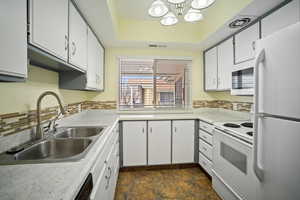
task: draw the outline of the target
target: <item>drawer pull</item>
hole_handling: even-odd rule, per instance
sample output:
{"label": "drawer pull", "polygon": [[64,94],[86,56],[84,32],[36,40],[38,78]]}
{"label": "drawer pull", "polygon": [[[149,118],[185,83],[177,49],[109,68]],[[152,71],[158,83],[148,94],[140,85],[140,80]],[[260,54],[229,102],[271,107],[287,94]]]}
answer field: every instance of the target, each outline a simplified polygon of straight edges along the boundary
{"label": "drawer pull", "polygon": [[208,164],[206,162],[202,161],[202,164],[206,166]]}
{"label": "drawer pull", "polygon": [[208,139],[207,138],[204,134],[203,137],[204,139]]}
{"label": "drawer pull", "polygon": [[204,151],[208,151],[207,150],[204,146],[203,149]]}

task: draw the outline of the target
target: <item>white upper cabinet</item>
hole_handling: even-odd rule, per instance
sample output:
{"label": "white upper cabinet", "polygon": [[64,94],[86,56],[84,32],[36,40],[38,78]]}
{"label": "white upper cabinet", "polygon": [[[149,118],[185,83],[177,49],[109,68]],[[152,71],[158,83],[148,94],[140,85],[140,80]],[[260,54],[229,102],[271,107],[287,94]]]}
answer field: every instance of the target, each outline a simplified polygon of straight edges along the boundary
{"label": "white upper cabinet", "polygon": [[147,165],[147,138],[146,121],[125,121],[127,122],[123,122],[123,165],[126,166],[138,166]]}
{"label": "white upper cabinet", "polygon": [[86,70],[87,66],[87,25],[73,4],[74,3],[70,3],[69,14],[70,14],[69,19],[69,62],[83,70]]}
{"label": "white upper cabinet", "polygon": [[148,124],[148,164],[151,165],[167,164],[171,164],[171,121],[149,121]]}
{"label": "white upper cabinet", "polygon": [[0,27],[1,25],[0,38],[0,74],[4,75],[8,75],[17,77],[26,78],[27,76],[27,13],[27,0],[2,0],[0,3]]}
{"label": "white upper cabinet", "polygon": [[232,74],[231,76],[232,68],[234,63],[233,46],[233,38],[231,38],[222,43],[218,46],[218,90],[230,90],[231,88],[231,80]]}
{"label": "white upper cabinet", "polygon": [[235,64],[254,59],[255,55],[255,48],[254,50],[255,44],[255,40],[256,42],[259,38],[259,23],[257,23],[244,30],[236,35],[235,36]]}
{"label": "white upper cabinet", "polygon": [[173,125],[172,144],[172,162],[173,164],[180,163],[193,163],[194,161],[194,148],[195,128],[194,130],[195,125],[195,121],[193,120],[175,120],[177,121],[173,121]]}
{"label": "white upper cabinet", "polygon": [[98,53],[98,48],[97,44],[98,42],[96,37],[90,29],[89,27],[88,29],[88,62],[86,76],[87,80],[86,87],[92,89],[97,89],[97,74],[96,72],[98,63],[97,60]]}
{"label": "white upper cabinet", "polygon": [[218,66],[217,55],[217,47],[215,47],[209,50],[210,51],[205,52],[205,90],[216,90],[217,88],[217,70]]}
{"label": "white upper cabinet", "polygon": [[263,19],[262,19],[261,23],[262,27],[262,37],[265,37],[277,31],[295,23],[299,21],[300,21],[300,1],[298,0],[294,0],[289,3],[283,7],[278,10],[277,10],[268,16]]}
{"label": "white upper cabinet", "polygon": [[69,0],[30,0],[30,23],[31,27],[30,42],[34,45],[40,48],[65,61],[67,61],[68,57],[68,10]]}
{"label": "white upper cabinet", "polygon": [[103,90],[104,88],[104,82],[103,84],[104,76],[104,50],[103,48],[92,31],[88,28],[88,58],[87,79],[87,88],[97,90]]}
{"label": "white upper cabinet", "polygon": [[97,44],[97,48],[96,67],[96,88],[99,90],[104,90],[104,49],[100,43],[98,41]]}

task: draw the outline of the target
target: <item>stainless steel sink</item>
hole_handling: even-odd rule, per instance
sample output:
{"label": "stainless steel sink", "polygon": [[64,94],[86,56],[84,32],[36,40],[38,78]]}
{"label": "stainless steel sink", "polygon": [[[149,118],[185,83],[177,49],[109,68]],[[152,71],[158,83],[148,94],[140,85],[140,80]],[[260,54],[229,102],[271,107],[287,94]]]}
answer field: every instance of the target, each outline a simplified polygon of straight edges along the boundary
{"label": "stainless steel sink", "polygon": [[49,160],[64,159],[68,158],[73,157],[82,153],[88,148],[92,141],[91,139],[49,139],[51,140],[46,140],[38,143],[34,145],[19,153],[15,154],[15,159],[18,160],[40,160],[45,159]]}
{"label": "stainless steel sink", "polygon": [[102,135],[104,128],[104,127],[75,127],[73,128],[69,128],[62,132],[55,135],[56,138],[82,138],[89,137],[98,136]]}
{"label": "stainless steel sink", "polygon": [[96,141],[104,132],[105,127],[99,127],[65,127],[59,128],[47,138],[41,140],[33,141],[29,141],[28,143],[18,146],[24,149],[17,153],[4,153],[6,152],[0,154],[0,165],[22,164],[31,163],[29,164],[38,163],[67,162],[80,160],[85,157],[85,156],[92,147]]}

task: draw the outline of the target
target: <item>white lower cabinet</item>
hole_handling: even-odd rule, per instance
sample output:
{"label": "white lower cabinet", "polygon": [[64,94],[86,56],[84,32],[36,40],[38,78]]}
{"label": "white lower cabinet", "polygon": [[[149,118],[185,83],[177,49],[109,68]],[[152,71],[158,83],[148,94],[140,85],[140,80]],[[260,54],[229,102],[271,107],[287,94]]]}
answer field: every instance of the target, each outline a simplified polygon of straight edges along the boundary
{"label": "white lower cabinet", "polygon": [[171,164],[171,121],[149,121],[148,124],[148,164],[150,165]]}
{"label": "white lower cabinet", "polygon": [[176,164],[179,163],[193,163],[194,161],[194,146],[195,128],[194,130],[195,125],[195,121],[193,120],[175,120],[177,121],[173,121],[172,144],[172,163]]}
{"label": "white lower cabinet", "polygon": [[91,200],[113,200],[114,198],[115,190],[118,177],[119,167],[119,140],[118,129],[119,128],[115,127],[111,134],[110,138],[109,138],[104,147],[102,153],[98,156],[98,160],[96,161],[94,166],[91,171],[93,178],[94,187],[90,197]]}
{"label": "white lower cabinet", "polygon": [[214,127],[213,125],[203,121],[200,121],[199,124],[199,164],[211,177],[212,175],[212,170],[213,162],[212,164],[213,156],[213,133]]}
{"label": "white lower cabinet", "polygon": [[140,166],[147,165],[147,132],[146,134],[147,122],[145,121],[124,121],[123,124],[123,165],[126,166]]}
{"label": "white lower cabinet", "polygon": [[199,163],[203,168],[204,169],[205,169],[207,173],[211,176],[212,176],[212,162],[205,157],[202,153],[199,153]]}

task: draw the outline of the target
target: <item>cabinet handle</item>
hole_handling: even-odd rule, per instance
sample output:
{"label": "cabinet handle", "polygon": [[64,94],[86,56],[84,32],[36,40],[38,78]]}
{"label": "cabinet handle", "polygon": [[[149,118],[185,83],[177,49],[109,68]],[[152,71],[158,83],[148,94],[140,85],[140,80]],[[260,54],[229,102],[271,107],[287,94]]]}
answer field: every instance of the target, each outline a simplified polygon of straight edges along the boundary
{"label": "cabinet handle", "polygon": [[76,46],[75,42],[72,42],[73,50],[72,55],[74,56],[76,52]]}
{"label": "cabinet handle", "polygon": [[175,126],[174,128],[174,132],[177,132],[177,128]]}
{"label": "cabinet handle", "polygon": [[67,52],[68,48],[68,37],[69,36],[65,35],[65,49]]}
{"label": "cabinet handle", "polygon": [[108,189],[109,185],[112,172],[112,171],[111,167],[108,167],[109,175],[107,176],[106,174],[105,178],[107,179],[107,183],[105,187],[105,189]]}
{"label": "cabinet handle", "polygon": [[146,132],[145,131],[144,127],[143,129],[142,127],[142,133]]}
{"label": "cabinet handle", "polygon": [[150,133],[152,133],[152,127],[150,127]]}
{"label": "cabinet handle", "polygon": [[254,52],[256,48],[255,47],[255,41],[252,42],[252,48]]}

